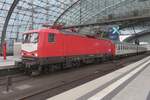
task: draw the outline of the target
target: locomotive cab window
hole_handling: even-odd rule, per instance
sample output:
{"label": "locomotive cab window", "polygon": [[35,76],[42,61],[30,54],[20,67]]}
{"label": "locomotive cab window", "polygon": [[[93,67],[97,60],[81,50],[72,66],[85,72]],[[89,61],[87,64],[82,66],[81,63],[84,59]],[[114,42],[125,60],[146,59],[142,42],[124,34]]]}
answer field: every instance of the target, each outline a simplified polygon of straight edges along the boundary
{"label": "locomotive cab window", "polygon": [[22,39],[23,43],[37,43],[38,41],[38,33],[34,32],[35,33],[28,33],[24,34]]}
{"label": "locomotive cab window", "polygon": [[55,34],[51,33],[49,34],[48,35],[48,42],[55,42]]}

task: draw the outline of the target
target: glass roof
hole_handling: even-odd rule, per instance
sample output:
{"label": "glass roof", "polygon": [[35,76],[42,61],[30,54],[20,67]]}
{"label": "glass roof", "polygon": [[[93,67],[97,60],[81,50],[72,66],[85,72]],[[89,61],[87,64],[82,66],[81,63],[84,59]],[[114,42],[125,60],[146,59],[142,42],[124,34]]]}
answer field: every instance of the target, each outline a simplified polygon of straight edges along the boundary
{"label": "glass roof", "polygon": [[56,23],[62,23],[66,25],[72,25],[85,24],[92,23],[101,22],[113,19],[125,18],[138,16],[149,15],[150,17],[150,0],[79,0],[81,1],[77,3],[79,4],[74,5],[70,10],[63,14],[60,18],[56,20]]}
{"label": "glass roof", "polygon": [[[77,0],[19,0],[19,1],[16,6],[12,13],[11,18],[10,16],[9,22],[7,27],[6,36],[7,39],[19,37],[21,36],[17,36],[22,34],[17,34],[23,32],[30,29],[36,29],[41,28],[43,24],[45,24],[52,25],[56,19],[57,19],[60,14]],[[9,10],[14,1],[18,1],[16,0],[0,0],[0,36],[1,36],[4,24]]]}
{"label": "glass roof", "polygon": [[123,18],[131,16],[150,15],[150,0],[0,0],[0,37],[2,34],[2,32],[6,18],[8,15],[8,13],[11,9],[13,2],[18,1],[19,1],[15,7],[10,17],[6,32],[6,38],[9,39],[15,39],[19,37],[23,34],[18,34],[31,29],[37,29],[41,28],[44,24],[53,25],[54,23],[68,25],[74,25],[92,23],[104,21],[111,19]]}

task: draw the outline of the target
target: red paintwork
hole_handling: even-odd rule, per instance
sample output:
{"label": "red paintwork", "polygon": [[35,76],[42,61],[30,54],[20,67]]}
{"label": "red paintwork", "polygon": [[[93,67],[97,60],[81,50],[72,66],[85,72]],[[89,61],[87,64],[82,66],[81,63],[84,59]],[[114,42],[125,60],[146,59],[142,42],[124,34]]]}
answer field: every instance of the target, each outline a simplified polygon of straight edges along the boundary
{"label": "red paintwork", "polygon": [[[44,57],[48,57],[65,56],[83,55],[106,54],[109,54],[113,56],[115,55],[115,46],[110,40],[100,39],[91,38],[89,37],[76,34],[69,34],[63,33],[58,30],[54,29],[43,29],[39,30],[34,30],[27,33],[34,32],[38,32],[39,34],[38,48],[37,53],[39,58]],[[49,33],[54,33],[56,38],[55,42],[51,43],[48,42],[48,34],[51,34]],[[27,54],[27,51],[26,54],[27,55],[29,56],[31,54]],[[22,51],[22,53],[24,52],[26,51]],[[33,55],[30,56],[33,57]],[[23,56],[25,56],[24,54]]]}

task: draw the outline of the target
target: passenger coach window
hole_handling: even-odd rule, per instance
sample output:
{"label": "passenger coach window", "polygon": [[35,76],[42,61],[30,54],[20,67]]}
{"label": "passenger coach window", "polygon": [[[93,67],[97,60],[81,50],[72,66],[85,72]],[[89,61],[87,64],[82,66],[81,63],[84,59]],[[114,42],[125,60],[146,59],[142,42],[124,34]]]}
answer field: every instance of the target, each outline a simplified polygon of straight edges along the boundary
{"label": "passenger coach window", "polygon": [[48,35],[48,42],[55,42],[55,34],[52,34],[52,33]]}

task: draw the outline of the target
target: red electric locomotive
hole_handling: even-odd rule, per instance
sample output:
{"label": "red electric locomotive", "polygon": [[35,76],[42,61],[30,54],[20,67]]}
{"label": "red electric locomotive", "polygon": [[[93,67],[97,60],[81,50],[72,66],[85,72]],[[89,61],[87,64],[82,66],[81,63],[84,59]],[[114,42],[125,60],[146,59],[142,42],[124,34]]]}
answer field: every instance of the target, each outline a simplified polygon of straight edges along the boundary
{"label": "red electric locomotive", "polygon": [[95,60],[99,60],[107,57],[112,58],[114,55],[115,57],[115,46],[110,40],[102,39],[98,39],[86,36],[87,35],[80,35],[76,33],[64,31],[62,31],[55,29],[42,29],[38,30],[35,30],[27,32],[23,34],[23,41],[21,54],[22,56],[22,62],[25,68],[32,72],[33,70],[37,70],[38,69],[39,71],[44,70],[48,70],[46,71],[52,70],[57,67],[55,66],[59,64],[59,68],[63,68],[72,66],[76,66],[82,63],[89,63],[94,61]]}

